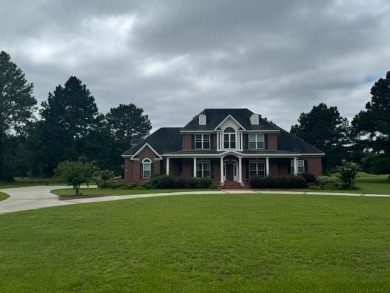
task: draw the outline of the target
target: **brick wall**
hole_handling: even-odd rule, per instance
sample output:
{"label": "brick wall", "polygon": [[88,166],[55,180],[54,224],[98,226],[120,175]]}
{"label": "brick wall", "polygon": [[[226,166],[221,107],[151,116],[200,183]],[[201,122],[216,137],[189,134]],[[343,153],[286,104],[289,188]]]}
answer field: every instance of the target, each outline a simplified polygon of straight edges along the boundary
{"label": "brick wall", "polygon": [[182,147],[184,151],[187,151],[192,149],[192,135],[190,134],[183,134],[182,137]]}
{"label": "brick wall", "polygon": [[320,157],[308,157],[302,159],[307,160],[307,172],[309,172],[317,176],[322,176],[322,158]]}
{"label": "brick wall", "polygon": [[277,134],[268,134],[268,149],[271,150],[277,150],[278,148],[277,138]]}

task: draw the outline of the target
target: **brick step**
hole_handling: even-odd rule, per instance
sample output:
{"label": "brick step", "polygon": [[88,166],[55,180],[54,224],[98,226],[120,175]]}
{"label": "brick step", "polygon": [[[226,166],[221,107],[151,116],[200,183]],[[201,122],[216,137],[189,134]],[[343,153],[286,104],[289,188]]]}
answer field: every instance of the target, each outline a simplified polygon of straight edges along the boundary
{"label": "brick step", "polygon": [[249,186],[246,185],[242,186],[239,182],[235,182],[227,181],[229,182],[225,182],[224,186],[219,187],[222,189],[249,189]]}

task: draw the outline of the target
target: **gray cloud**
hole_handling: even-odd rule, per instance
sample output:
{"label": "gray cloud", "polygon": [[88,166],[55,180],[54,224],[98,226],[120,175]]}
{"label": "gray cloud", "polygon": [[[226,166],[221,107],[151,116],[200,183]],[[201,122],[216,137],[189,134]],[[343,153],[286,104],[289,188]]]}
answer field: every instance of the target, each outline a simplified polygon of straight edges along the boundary
{"label": "gray cloud", "polygon": [[71,75],[75,75],[85,83],[94,96],[101,112],[105,113],[120,103],[133,103],[144,109],[151,119],[154,129],[163,126],[182,126],[204,108],[221,107],[246,107],[265,116],[287,130],[296,122],[300,113],[309,111],[313,105],[324,102],[331,106],[337,106],[343,116],[351,118],[362,109],[370,97],[369,90],[373,83],[388,71],[390,38],[388,33],[390,5],[384,0],[370,1],[369,7],[366,1],[235,1],[231,0],[207,1],[43,1],[12,1],[0,0],[0,49],[9,53],[12,59],[26,74],[29,81],[35,84],[35,95],[41,103],[58,84],[63,84]]}

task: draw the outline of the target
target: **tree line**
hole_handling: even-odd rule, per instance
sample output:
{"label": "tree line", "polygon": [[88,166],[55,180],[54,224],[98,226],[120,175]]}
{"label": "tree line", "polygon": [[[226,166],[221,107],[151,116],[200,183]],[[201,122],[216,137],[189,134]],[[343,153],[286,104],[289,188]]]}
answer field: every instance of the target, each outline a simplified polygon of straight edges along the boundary
{"label": "tree line", "polygon": [[9,181],[16,176],[51,176],[59,163],[66,160],[75,160],[83,156],[90,160],[94,160],[101,169],[111,169],[119,176],[121,172],[123,161],[120,154],[130,147],[130,143],[133,138],[141,138],[147,135],[152,128],[148,116],[143,113],[143,109],[131,104],[121,104],[117,107],[113,108],[105,115],[100,113],[93,97],[85,84],[75,76],[71,76],[63,85],[58,85],[53,92],[49,93],[47,101],[42,102],[38,110],[37,101],[33,95],[33,83],[28,83],[23,72],[11,60],[10,56],[5,52],[0,52],[0,180]]}
{"label": "tree line", "polygon": [[[23,72],[11,60],[10,55],[3,51],[0,55],[0,180],[11,180],[16,176],[52,176],[57,165],[61,162],[68,160],[76,161],[80,157],[95,161],[99,168],[112,170],[117,175],[121,174],[123,161],[120,154],[129,148],[132,138],[144,138],[151,131],[151,124],[148,116],[143,113],[143,109],[131,104],[121,104],[104,115],[100,113],[93,97],[85,84],[75,76],[71,76],[63,85],[58,85],[48,96],[47,101],[42,102],[39,109],[33,94],[33,83],[28,83]],[[296,125],[292,126],[290,132],[323,151],[326,155],[323,160],[325,171],[332,171],[344,160],[360,163],[366,172],[378,174],[390,174],[390,70],[384,79],[380,78],[371,88],[371,100],[366,104],[365,108],[356,115],[350,125],[347,119],[341,116],[336,106],[329,107],[324,103],[314,106],[310,112],[301,114]]]}
{"label": "tree line", "polygon": [[298,124],[292,126],[290,132],[301,138],[307,142],[315,146],[326,154],[323,160],[325,171],[331,172],[345,160],[361,164],[362,169],[367,172],[373,174],[390,174],[390,168],[390,70],[384,79],[380,78],[371,88],[371,100],[365,105],[365,109],[360,111],[353,119],[350,125],[347,119],[342,117],[336,106],[330,107],[323,103],[313,107],[309,113],[302,113],[299,117]]}

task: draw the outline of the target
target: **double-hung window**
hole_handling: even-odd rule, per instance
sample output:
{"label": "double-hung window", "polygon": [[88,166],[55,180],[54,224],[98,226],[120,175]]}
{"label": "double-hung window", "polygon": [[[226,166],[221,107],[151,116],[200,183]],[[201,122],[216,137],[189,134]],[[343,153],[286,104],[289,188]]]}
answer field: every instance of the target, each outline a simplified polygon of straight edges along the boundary
{"label": "double-hung window", "polygon": [[248,135],[249,144],[249,149],[264,149],[265,147],[265,143],[264,134],[260,133],[252,133]]}
{"label": "double-hung window", "polygon": [[196,177],[199,178],[204,178],[211,177],[211,166],[210,161],[198,161],[196,165]]}
{"label": "double-hung window", "polygon": [[[297,172],[298,174],[306,172],[305,171],[305,161],[303,160],[297,160]],[[296,173],[294,171],[294,160],[291,160],[291,172],[292,174]]]}
{"label": "double-hung window", "polygon": [[195,149],[210,149],[210,134],[195,134]]}
{"label": "double-hung window", "polygon": [[252,177],[258,176],[265,177],[265,161],[263,160],[259,160],[257,161],[250,161],[249,164],[249,176]]}
{"label": "double-hung window", "polygon": [[152,164],[150,159],[144,159],[142,163],[142,178],[150,178],[152,174],[152,167],[151,169]]}

